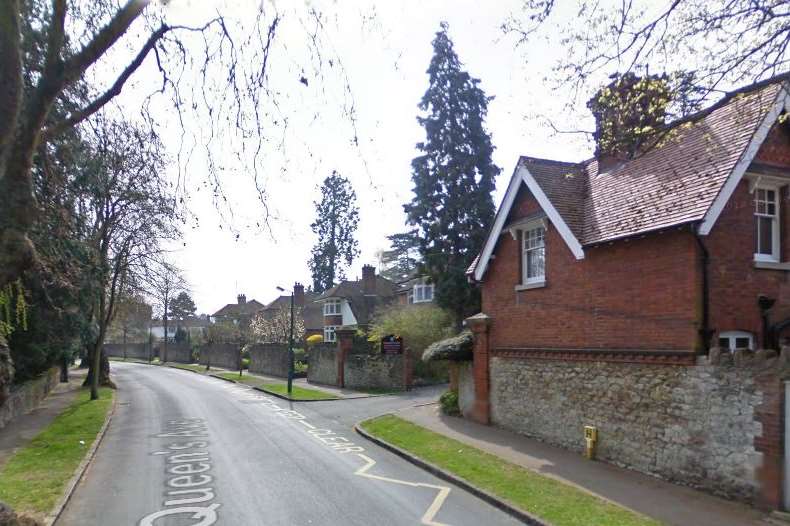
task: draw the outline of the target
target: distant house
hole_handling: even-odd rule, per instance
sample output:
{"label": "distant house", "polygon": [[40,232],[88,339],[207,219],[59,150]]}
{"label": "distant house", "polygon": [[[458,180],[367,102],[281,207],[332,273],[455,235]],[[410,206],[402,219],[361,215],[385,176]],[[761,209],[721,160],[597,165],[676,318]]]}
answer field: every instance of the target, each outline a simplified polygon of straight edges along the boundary
{"label": "distant house", "polygon": [[[323,335],[324,329],[324,323],[322,306],[314,301],[319,297],[319,293],[309,292],[305,292],[304,286],[300,283],[295,283],[293,291],[294,295],[294,307],[301,309],[305,327],[305,338],[314,335]],[[282,309],[290,309],[291,295],[281,295],[265,306],[261,312],[264,317],[271,319]]]}
{"label": "distant house", "polygon": [[[175,339],[178,329],[180,328],[187,331],[189,340],[204,337],[208,328],[212,324],[207,315],[202,316],[189,318],[182,320],[168,319],[168,324],[167,331],[169,340]],[[149,331],[150,338],[155,342],[164,340],[164,322],[160,319],[152,319],[150,324]]]}
{"label": "distant house", "polygon": [[324,292],[314,302],[321,305],[323,314],[323,332],[324,342],[336,342],[335,330],[341,326],[366,328],[370,321],[376,308],[391,303],[395,300],[395,285],[392,281],[377,275],[373,266],[365,265],[362,269],[362,279],[354,281],[345,280]]}
{"label": "distant house", "polygon": [[434,285],[430,283],[428,277],[414,272],[405,280],[397,284],[396,292],[398,304],[402,305],[422,303],[432,303],[434,300]]}
{"label": "distant house", "polygon": [[217,322],[230,321],[236,325],[247,327],[254,315],[263,310],[266,306],[253,299],[247,302],[245,294],[239,294],[237,297],[237,303],[228,304],[210,316],[213,322]]}

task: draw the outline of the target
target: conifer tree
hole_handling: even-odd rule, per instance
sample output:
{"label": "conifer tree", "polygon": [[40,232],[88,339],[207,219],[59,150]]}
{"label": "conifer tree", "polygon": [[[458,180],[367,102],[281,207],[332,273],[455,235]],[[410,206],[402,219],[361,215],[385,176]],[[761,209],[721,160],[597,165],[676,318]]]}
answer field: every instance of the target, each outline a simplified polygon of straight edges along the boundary
{"label": "conifer tree", "polygon": [[447,32],[449,26],[443,22],[433,41],[434,54],[428,69],[429,86],[418,107],[424,114],[418,117],[418,122],[425,128],[426,140],[417,144],[420,155],[412,160],[412,172],[414,199],[404,206],[409,224],[417,228],[424,270],[435,284],[435,297],[438,304],[453,311],[459,326],[464,317],[479,310],[479,293],[468,284],[465,272],[482,246],[495,212],[492,196],[500,169],[493,163],[491,138],[484,126],[488,103],[493,97],[487,97],[479,85],[479,80],[472,77],[464,70]]}
{"label": "conifer tree", "polygon": [[320,202],[315,202],[316,212],[316,221],[310,225],[317,238],[309,264],[313,280],[313,289],[319,293],[333,286],[336,281],[344,278],[345,267],[349,266],[359,253],[358,243],[355,237],[360,213],[356,204],[356,194],[348,179],[333,171],[331,175],[325,179],[321,188],[322,197]]}

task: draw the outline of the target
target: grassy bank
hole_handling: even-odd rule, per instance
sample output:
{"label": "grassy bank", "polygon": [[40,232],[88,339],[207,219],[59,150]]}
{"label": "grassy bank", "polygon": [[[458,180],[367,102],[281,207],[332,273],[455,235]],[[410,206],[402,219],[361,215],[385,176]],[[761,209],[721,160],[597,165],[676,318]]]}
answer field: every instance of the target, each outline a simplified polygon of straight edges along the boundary
{"label": "grassy bank", "polygon": [[6,502],[19,513],[41,517],[49,513],[62,495],[66,485],[85,456],[100,430],[111,407],[114,394],[110,388],[101,388],[99,400],[91,402],[89,389],[81,390],[72,404],[26,446],[14,454],[0,472],[0,501]]}
{"label": "grassy bank", "polygon": [[365,431],[455,475],[488,492],[556,526],[587,526],[593,524],[600,526],[656,526],[660,523],[551,478],[506,461],[496,456],[434,432],[392,415],[388,415],[365,421],[362,426]]}
{"label": "grassy bank", "polygon": [[[219,373],[217,376],[263,389],[265,391],[288,397],[287,384],[267,382],[260,378],[254,376],[246,375],[240,377],[237,373]],[[338,399],[338,397],[324,391],[313,389],[303,388],[293,384],[290,399],[296,401],[323,400],[334,399]]]}
{"label": "grassy bank", "polygon": [[170,363],[166,363],[166,365],[172,368],[182,369],[200,373],[206,373],[206,367],[201,365],[195,364],[186,364]]}

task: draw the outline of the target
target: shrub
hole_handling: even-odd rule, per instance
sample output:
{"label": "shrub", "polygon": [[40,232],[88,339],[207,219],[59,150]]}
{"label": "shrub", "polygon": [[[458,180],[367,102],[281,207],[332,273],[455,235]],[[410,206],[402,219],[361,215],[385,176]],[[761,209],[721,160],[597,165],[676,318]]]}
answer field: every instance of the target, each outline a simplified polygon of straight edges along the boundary
{"label": "shrub", "polygon": [[315,334],[310,336],[306,339],[306,343],[309,347],[310,346],[323,342],[323,336],[318,334]]}
{"label": "shrub", "polygon": [[442,394],[439,400],[442,413],[447,415],[454,416],[460,415],[460,410],[458,400],[458,394],[452,391],[447,391]]}
{"label": "shrub", "polygon": [[242,364],[242,369],[245,370],[249,369],[250,359],[248,358],[242,358],[241,362]]}
{"label": "shrub", "polygon": [[454,333],[454,324],[452,315],[447,311],[432,304],[418,305],[398,305],[392,306],[376,314],[371,325],[368,337],[371,341],[379,341],[382,337],[392,334],[403,338],[405,346],[411,350],[414,358],[414,376],[421,378],[428,378],[444,380],[447,378],[447,363],[424,363],[419,359],[427,347],[434,342],[446,338]]}

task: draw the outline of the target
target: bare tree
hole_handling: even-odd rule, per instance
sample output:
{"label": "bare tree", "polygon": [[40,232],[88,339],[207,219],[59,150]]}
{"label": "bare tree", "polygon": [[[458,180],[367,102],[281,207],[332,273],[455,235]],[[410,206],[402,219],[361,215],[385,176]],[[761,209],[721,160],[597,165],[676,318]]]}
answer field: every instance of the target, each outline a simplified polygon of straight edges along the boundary
{"label": "bare tree", "polygon": [[733,85],[757,81],[786,72],[790,67],[790,3],[784,0],[627,0],[620,2],[600,2],[593,0],[560,3],[553,0],[524,0],[522,9],[503,23],[503,31],[517,36],[519,44],[526,48],[539,37],[560,31],[562,50],[554,69],[554,80],[572,89],[575,104],[578,95],[589,96],[591,90],[597,90],[611,73],[642,75],[663,72],[675,75],[694,90],[697,105]]}
{"label": "bare tree", "polygon": [[[154,128],[156,112],[150,110],[152,100],[158,96],[174,110],[185,134],[189,126],[183,114],[188,110],[199,119],[207,137],[199,142],[205,145],[214,195],[221,194],[220,172],[227,169],[227,160],[236,158],[255,174],[267,138],[267,126],[288,119],[278,114],[277,97],[279,92],[269,88],[270,71],[284,12],[262,1],[251,16],[230,17],[218,11],[195,24],[176,24],[173,3],[147,0],[126,0],[122,4],[68,0],[7,0],[0,3],[0,135],[0,288],[15,280],[38,259],[29,234],[39,214],[33,190],[31,167],[38,144],[55,138],[89,118],[117,97],[146,62],[159,73],[161,81],[146,98],[142,110],[144,119]],[[331,50],[322,39],[324,16],[310,4],[297,3],[285,7],[305,33],[304,43],[312,50],[313,70],[305,69],[300,78],[306,86],[310,70],[318,77],[323,68],[342,68],[342,62],[331,57]],[[227,129],[233,130],[231,143],[239,146],[234,155],[225,155],[218,168],[211,147]],[[104,85],[94,85],[92,71],[120,71]],[[258,185],[260,198],[265,203],[265,190]],[[353,102],[348,103],[348,115],[353,119]],[[344,74],[343,87],[349,87]]]}
{"label": "bare tree", "polygon": [[91,385],[92,400],[98,397],[98,384],[109,384],[109,362],[102,363],[102,348],[108,329],[114,318],[119,297],[137,292],[151,263],[161,251],[160,242],[178,237],[179,232],[175,224],[179,214],[170,188],[162,179],[165,163],[160,142],[157,137],[127,123],[108,120],[100,115],[91,120],[91,132],[89,137],[91,161],[87,165],[84,185],[83,204],[93,221],[86,237],[97,258],[96,278],[100,286],[94,311],[97,333],[92,352],[91,368],[85,383]]}
{"label": "bare tree", "polygon": [[157,265],[149,270],[147,280],[149,289],[149,293],[152,297],[155,305],[162,317],[164,332],[163,351],[160,357],[162,362],[166,362],[168,357],[167,353],[168,335],[168,324],[172,302],[175,298],[178,292],[188,289],[188,285],[181,273],[180,269],[164,260],[160,260]]}
{"label": "bare tree", "polygon": [[[262,343],[287,343],[289,340],[291,319],[289,307],[281,306],[274,313],[266,315],[259,313],[254,317],[250,325],[250,332],[254,341]],[[305,326],[301,308],[294,308],[294,341],[300,341],[304,338],[305,332]]]}

